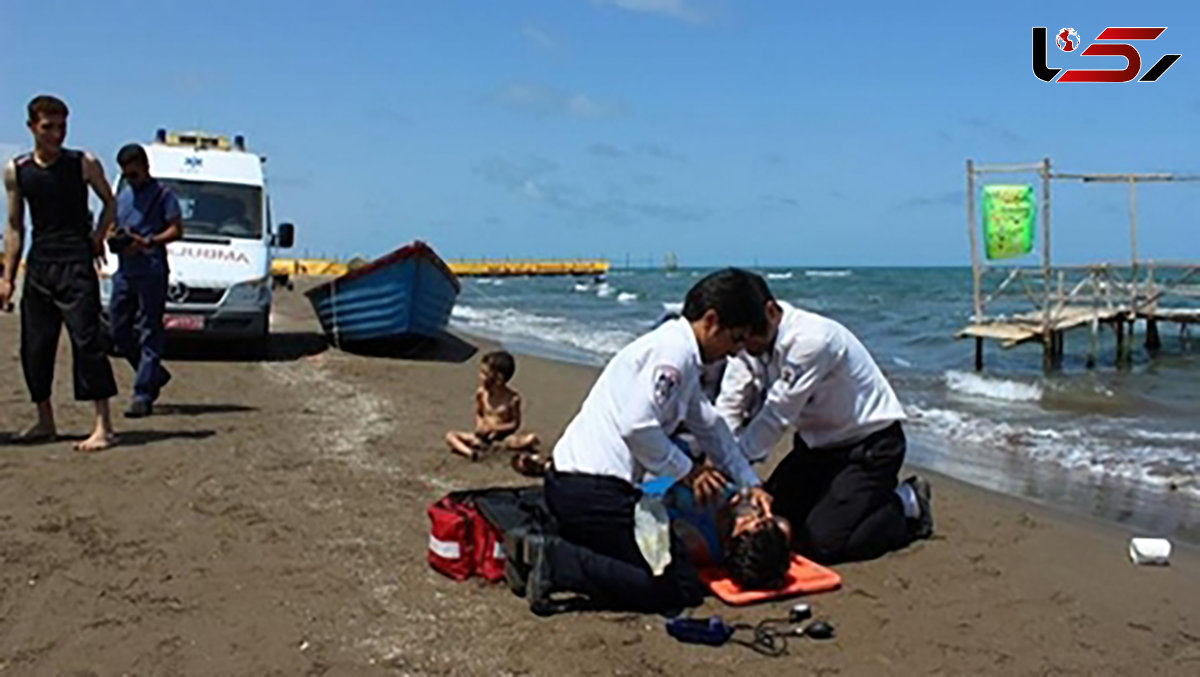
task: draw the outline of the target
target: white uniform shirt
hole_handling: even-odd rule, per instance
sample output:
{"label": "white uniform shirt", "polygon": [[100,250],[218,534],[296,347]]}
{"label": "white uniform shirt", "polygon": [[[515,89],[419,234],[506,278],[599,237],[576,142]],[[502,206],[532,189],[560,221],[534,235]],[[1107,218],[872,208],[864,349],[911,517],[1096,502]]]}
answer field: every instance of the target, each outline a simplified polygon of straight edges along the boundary
{"label": "white uniform shirt", "polygon": [[667,437],[683,422],[716,467],[740,487],[761,484],[730,431],[701,391],[700,377],[702,366],[699,344],[687,319],[677,319],[663,324],[625,347],[607,364],[580,409],[555,446],[553,457],[555,470],[617,477],[637,485],[647,472],[680,480],[692,470],[692,460]]}
{"label": "white uniform shirt", "polygon": [[761,408],[769,386],[773,379],[768,376],[768,370],[772,368],[772,361],[768,355],[754,356],[743,350],[735,356],[728,358],[714,404],[719,414],[736,437],[740,437],[744,430]]}
{"label": "white uniform shirt", "polygon": [[764,460],[787,427],[792,425],[806,444],[813,448],[838,446],[853,443],[906,417],[899,400],[873,358],[853,333],[834,320],[778,302],[783,312],[774,348],[770,354],[757,358],[743,352],[728,362],[716,406],[722,417],[737,434],[744,453],[753,462]]}

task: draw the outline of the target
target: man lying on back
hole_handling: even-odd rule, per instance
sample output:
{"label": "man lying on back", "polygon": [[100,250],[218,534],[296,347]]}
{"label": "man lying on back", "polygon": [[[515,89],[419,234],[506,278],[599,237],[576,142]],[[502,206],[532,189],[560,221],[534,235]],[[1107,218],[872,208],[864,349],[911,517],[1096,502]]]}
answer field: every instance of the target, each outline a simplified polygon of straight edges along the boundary
{"label": "man lying on back", "polygon": [[743,589],[771,589],[781,587],[791,563],[791,526],[786,518],[768,513],[744,491],[735,491],[729,486],[717,502],[706,504],[699,503],[690,488],[683,484],[657,479],[642,484],[642,490],[648,495],[660,495],[669,515],[672,534],[679,540],[689,562],[696,567],[720,566],[726,570],[731,580]]}

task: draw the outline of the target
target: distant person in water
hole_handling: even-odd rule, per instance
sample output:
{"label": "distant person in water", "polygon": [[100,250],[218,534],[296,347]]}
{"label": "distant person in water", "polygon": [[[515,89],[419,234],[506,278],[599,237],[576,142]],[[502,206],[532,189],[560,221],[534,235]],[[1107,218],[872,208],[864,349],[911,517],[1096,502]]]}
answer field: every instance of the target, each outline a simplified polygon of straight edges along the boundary
{"label": "distant person in water", "polygon": [[518,469],[534,470],[541,460],[537,453],[539,440],[534,433],[516,434],[521,424],[521,399],[519,393],[508,385],[515,372],[515,361],[512,355],[505,351],[494,351],[483,356],[479,372],[479,381],[474,400],[474,432],[449,431],[444,438],[451,450],[472,460],[477,460],[484,454],[501,446],[517,453],[512,464]]}

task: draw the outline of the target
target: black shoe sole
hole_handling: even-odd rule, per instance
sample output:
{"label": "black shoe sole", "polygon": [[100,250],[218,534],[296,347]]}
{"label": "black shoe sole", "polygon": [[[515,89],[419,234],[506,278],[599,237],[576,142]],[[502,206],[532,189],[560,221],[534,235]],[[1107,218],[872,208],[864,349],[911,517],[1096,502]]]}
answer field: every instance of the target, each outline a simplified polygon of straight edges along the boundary
{"label": "black shoe sole", "polygon": [[528,577],[528,566],[524,558],[524,542],[525,532],[515,529],[504,535],[503,546],[505,553],[505,579],[510,590],[519,597],[525,597]]}
{"label": "black shoe sole", "polygon": [[518,597],[524,598],[526,594],[526,580],[520,570],[518,565],[510,561],[506,561],[505,568],[505,580],[510,590]]}
{"label": "black shoe sole", "polygon": [[[536,535],[526,539],[523,544],[524,548],[523,558],[528,568],[528,574],[526,578],[526,598],[529,602],[531,610],[537,615],[545,615],[541,611],[554,606],[550,598],[553,591],[548,569],[549,564],[546,560],[546,536]],[[534,539],[538,539],[536,547],[531,543]]]}
{"label": "black shoe sole", "polygon": [[[905,480],[912,488],[922,514],[914,522],[913,534],[915,539],[928,539],[934,532],[934,523],[931,506],[932,496],[932,488],[927,480],[915,475]],[[923,491],[917,489],[921,486]]]}

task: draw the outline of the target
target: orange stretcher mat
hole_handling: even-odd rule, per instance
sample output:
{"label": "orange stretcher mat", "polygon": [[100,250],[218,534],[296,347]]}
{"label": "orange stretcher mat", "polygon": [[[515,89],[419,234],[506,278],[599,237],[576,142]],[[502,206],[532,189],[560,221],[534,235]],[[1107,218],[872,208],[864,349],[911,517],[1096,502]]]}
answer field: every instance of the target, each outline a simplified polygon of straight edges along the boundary
{"label": "orange stretcher mat", "polygon": [[701,582],[714,594],[727,604],[737,606],[832,590],[841,586],[841,576],[834,571],[793,553],[790,567],[784,584],[781,588],[769,590],[743,590],[730,580],[726,571],[719,567],[710,567],[702,569],[698,572]]}

